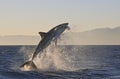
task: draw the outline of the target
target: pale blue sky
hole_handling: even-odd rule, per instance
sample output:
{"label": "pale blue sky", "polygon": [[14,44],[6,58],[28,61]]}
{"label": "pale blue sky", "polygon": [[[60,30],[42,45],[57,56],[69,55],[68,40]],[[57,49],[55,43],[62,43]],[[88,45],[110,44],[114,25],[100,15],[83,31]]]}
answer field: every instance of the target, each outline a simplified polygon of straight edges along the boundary
{"label": "pale blue sky", "polygon": [[40,31],[46,31],[55,26],[58,24],[65,22],[69,22],[72,29],[72,31],[84,31],[96,28],[110,27],[113,28],[119,26],[120,26],[120,0],[0,0],[0,35],[37,35],[37,32]]}

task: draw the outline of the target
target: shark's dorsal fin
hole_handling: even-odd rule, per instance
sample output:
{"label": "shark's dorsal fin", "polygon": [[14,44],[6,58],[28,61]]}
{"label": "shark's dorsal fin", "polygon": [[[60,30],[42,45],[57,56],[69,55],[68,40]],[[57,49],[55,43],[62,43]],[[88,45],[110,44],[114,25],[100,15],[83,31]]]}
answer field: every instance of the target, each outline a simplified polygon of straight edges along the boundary
{"label": "shark's dorsal fin", "polygon": [[44,32],[39,32],[40,35],[42,39],[45,37],[46,33]]}

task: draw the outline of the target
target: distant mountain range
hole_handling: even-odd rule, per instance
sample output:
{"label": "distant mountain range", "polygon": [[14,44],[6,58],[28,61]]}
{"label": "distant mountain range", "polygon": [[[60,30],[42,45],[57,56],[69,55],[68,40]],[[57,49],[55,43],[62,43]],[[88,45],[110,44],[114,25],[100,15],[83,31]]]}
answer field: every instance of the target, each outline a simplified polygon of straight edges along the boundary
{"label": "distant mountain range", "polygon": [[37,45],[40,39],[40,37],[38,36],[34,36],[20,35],[10,35],[8,36],[0,36],[0,45]]}
{"label": "distant mountain range", "polygon": [[117,28],[100,28],[88,31],[76,33],[73,33],[69,34],[72,38],[71,37],[71,42],[75,43],[73,44],[89,45],[120,45],[120,34],[119,36],[120,32],[120,27],[115,27]]}
{"label": "distant mountain range", "polygon": [[[120,45],[120,27],[115,27],[117,28],[102,28],[94,29],[89,31],[81,32],[70,32],[64,33],[61,37],[59,42],[57,43],[61,44],[80,45]],[[37,45],[41,38],[39,37],[41,36],[35,36],[19,35],[10,35],[8,36],[0,36],[0,45]]]}

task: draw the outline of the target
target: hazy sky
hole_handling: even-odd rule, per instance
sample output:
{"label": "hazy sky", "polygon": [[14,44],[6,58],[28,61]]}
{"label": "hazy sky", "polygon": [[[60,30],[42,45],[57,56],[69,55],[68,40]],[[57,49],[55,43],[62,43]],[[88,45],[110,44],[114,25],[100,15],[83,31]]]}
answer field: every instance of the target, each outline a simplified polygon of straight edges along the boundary
{"label": "hazy sky", "polygon": [[0,35],[37,35],[37,32],[40,31],[46,31],[53,27],[61,23],[68,22],[69,22],[72,29],[72,31],[85,31],[90,29],[107,27],[111,27],[111,28],[115,27],[120,26],[120,0],[0,0]]}

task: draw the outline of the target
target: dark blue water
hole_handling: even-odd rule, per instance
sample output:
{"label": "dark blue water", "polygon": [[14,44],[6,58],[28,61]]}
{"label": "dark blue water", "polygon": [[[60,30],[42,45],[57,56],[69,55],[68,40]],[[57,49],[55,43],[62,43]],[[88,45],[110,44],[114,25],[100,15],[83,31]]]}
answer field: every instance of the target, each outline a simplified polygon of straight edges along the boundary
{"label": "dark blue water", "polygon": [[36,57],[36,59],[34,60],[36,64],[39,69],[35,71],[28,71],[22,70],[18,67],[22,64],[29,59],[34,50],[36,46],[0,46],[0,79],[120,79],[120,46],[101,46],[103,45],[97,46],[98,45],[92,46],[82,46],[74,45],[70,45],[68,46],[60,46],[56,47],[55,51],[53,53],[53,49],[49,48],[51,49],[47,50],[47,53],[40,56]]}

